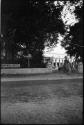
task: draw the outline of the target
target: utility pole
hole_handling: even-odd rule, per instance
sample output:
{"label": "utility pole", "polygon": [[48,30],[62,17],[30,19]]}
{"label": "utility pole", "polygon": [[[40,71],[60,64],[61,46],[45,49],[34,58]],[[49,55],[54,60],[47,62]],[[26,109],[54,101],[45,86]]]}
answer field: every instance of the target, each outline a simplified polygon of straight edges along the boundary
{"label": "utility pole", "polygon": [[32,55],[30,54],[26,55],[28,56],[23,56],[28,59],[28,68],[30,68],[30,60],[32,57]]}
{"label": "utility pole", "polygon": [[30,68],[30,58],[28,56],[28,68]]}
{"label": "utility pole", "polygon": [[30,66],[30,59],[32,58],[31,54],[28,54],[28,69]]}

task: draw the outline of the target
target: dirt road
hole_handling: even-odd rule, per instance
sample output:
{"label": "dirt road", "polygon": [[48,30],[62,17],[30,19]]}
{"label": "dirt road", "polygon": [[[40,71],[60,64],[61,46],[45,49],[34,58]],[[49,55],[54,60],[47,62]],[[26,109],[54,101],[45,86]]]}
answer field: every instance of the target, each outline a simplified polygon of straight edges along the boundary
{"label": "dirt road", "polygon": [[1,85],[1,121],[2,123],[21,124],[47,124],[71,124],[77,124],[82,123],[83,102],[83,83],[82,79],[74,79],[69,80],[39,80],[35,81],[30,80],[26,81],[18,81],[2,82]]}

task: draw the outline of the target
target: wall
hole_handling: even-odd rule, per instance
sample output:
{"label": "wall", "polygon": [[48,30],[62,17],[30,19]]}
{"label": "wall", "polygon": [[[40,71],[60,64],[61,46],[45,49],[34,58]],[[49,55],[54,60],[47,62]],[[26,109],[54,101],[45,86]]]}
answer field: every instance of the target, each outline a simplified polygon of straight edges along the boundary
{"label": "wall", "polygon": [[44,73],[49,73],[53,71],[47,68],[21,68],[19,69],[1,69],[1,74],[31,74]]}

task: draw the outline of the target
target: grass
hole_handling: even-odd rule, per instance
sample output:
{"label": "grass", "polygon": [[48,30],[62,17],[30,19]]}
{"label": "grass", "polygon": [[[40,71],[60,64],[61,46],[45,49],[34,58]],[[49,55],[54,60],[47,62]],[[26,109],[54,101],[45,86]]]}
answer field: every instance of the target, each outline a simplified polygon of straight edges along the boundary
{"label": "grass", "polygon": [[50,81],[27,81],[31,83],[29,84],[28,85],[26,80],[26,82],[20,82],[20,84],[17,82],[11,84],[11,82],[9,83],[3,83],[1,86],[1,119],[2,123],[6,123],[25,124],[48,124],[81,124],[82,122],[82,115],[83,107],[82,109],[83,102],[82,98],[83,94],[83,88],[82,79],[74,79],[76,80],[72,80]]}

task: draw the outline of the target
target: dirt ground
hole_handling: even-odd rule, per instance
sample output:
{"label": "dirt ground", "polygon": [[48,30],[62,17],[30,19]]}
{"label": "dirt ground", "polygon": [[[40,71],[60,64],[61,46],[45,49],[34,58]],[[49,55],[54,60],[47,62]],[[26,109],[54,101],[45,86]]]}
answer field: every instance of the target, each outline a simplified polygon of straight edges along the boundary
{"label": "dirt ground", "polygon": [[39,81],[41,80],[35,81],[27,81],[9,82],[2,82],[1,85],[1,123],[22,124],[81,124],[82,122],[83,104],[83,80],[81,79],[74,79],[70,80],[45,80]]}

